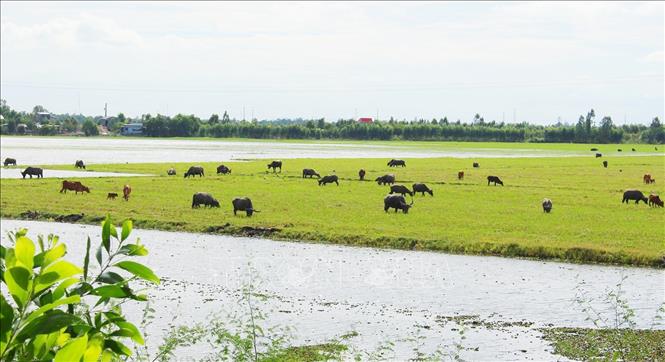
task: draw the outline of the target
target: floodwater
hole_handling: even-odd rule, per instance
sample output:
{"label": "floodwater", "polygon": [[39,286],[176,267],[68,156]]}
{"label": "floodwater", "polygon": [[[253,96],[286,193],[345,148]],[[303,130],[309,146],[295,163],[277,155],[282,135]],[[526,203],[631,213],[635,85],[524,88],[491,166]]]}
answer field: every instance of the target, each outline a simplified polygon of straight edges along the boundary
{"label": "floodwater", "polygon": [[397,146],[391,145],[335,143],[244,142],[237,141],[197,140],[135,138],[129,139],[97,138],[14,137],[3,137],[0,146],[0,158],[10,157],[17,159],[19,165],[74,164],[75,160],[82,159],[88,164],[103,163],[203,162],[224,161],[252,159],[327,158],[407,158],[444,157],[467,158],[521,157],[557,157],[590,155],[586,152],[529,149],[505,149],[465,148],[444,150],[402,145]]}
{"label": "floodwater", "polygon": [[[54,170],[44,169],[43,174],[44,178],[79,178],[102,177],[124,177],[147,176],[151,175],[126,173],[104,172],[80,171]],[[4,179],[7,178],[22,178],[21,171],[25,168],[0,168],[0,178]],[[26,179],[30,177],[26,175]]]}
{"label": "floodwater", "polygon": [[[427,354],[437,349],[471,360],[559,360],[537,329],[543,327],[593,327],[580,306],[573,302],[578,294],[597,301],[592,304],[613,322],[612,309],[600,300],[620,282],[630,307],[634,309],[636,328],[665,328],[654,323],[657,309],[665,300],[665,271],[654,269],[572,264],[491,257],[453,255],[430,252],[404,251],[276,241],[266,239],[144,230],[134,230],[131,240],[139,236],[151,254],[141,259],[163,279],[163,283],[149,291],[156,313],[154,322],[149,328],[148,344],[154,349],[168,326],[204,322],[214,313],[247,312],[246,304],[241,302],[241,290],[252,280],[256,285],[255,292],[269,296],[265,301],[253,301],[267,316],[264,327],[278,325],[293,327],[294,343],[311,344],[324,342],[353,331],[359,334],[347,341],[358,351],[373,351],[381,342],[396,342],[393,352],[383,356],[388,359],[405,359],[413,356],[414,347]],[[82,259],[86,236],[99,241],[101,227],[29,221],[1,220],[2,241],[6,243],[6,232],[21,227],[29,228],[29,235],[56,233],[69,247],[68,259],[78,262]],[[207,351],[207,346],[196,346],[180,353],[180,357],[201,357]],[[140,318],[141,310],[128,310],[137,322]],[[465,330],[465,340],[460,339],[459,330]]]}

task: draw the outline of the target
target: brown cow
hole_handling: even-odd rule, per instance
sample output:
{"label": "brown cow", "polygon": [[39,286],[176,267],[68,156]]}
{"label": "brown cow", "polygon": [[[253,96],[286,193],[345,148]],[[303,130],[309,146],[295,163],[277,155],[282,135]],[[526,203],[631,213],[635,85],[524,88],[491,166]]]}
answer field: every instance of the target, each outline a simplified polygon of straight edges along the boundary
{"label": "brown cow", "polygon": [[648,205],[652,207],[658,206],[660,207],[664,207],[664,202],[660,199],[658,195],[654,194],[650,194],[648,198]]}
{"label": "brown cow", "polygon": [[128,185],[124,185],[123,192],[123,197],[127,202],[128,200],[132,190],[130,186]]}
{"label": "brown cow", "polygon": [[643,182],[646,184],[652,183],[651,182],[651,175],[649,174],[644,174],[643,178]]}
{"label": "brown cow", "polygon": [[458,174],[458,180],[463,180],[464,178],[464,171],[459,171]]}
{"label": "brown cow", "polygon": [[89,188],[81,184],[80,182],[76,181],[72,182],[64,180],[63,179],[62,185],[62,189],[61,187],[60,193],[66,193],[66,191],[75,191],[76,194],[85,192],[89,193],[90,192]]}
{"label": "brown cow", "polygon": [[107,196],[107,201],[108,199],[115,200],[117,198],[118,194],[116,193],[108,193]]}

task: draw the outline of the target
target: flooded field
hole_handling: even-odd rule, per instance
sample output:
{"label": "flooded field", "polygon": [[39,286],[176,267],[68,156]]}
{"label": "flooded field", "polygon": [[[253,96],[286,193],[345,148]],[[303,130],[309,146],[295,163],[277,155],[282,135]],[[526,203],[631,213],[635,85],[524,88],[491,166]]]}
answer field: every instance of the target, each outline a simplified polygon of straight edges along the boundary
{"label": "flooded field", "polygon": [[580,156],[588,155],[588,152],[536,149],[476,148],[472,146],[461,148],[424,147],[408,146],[403,143],[389,146],[384,144],[336,143],[259,142],[136,138],[130,139],[93,138],[17,137],[4,137],[1,142],[0,158],[15,157],[20,165],[73,164],[75,160],[84,159],[86,163],[126,163],[175,162],[205,162],[253,159],[324,158],[390,158],[394,157],[413,158],[436,157],[474,158],[503,157],[547,157]]}
{"label": "flooded field", "polygon": [[[55,170],[44,169],[44,178],[72,178],[74,177],[79,178],[102,177],[123,177],[146,176],[141,174],[124,173],[106,172],[97,172],[77,171]],[[24,168],[0,168],[0,178],[22,178],[21,172]],[[25,177],[29,179],[31,177],[27,176]]]}
{"label": "flooded field", "polygon": [[[272,241],[265,239],[140,230],[135,230],[132,237],[139,237],[150,250],[150,255],[142,260],[164,280],[160,287],[150,291],[156,313],[155,322],[150,326],[148,344],[155,349],[166,327],[173,324],[190,324],[207,320],[211,314],[243,311],[244,305],[240,304],[241,290],[251,278],[258,286],[256,291],[269,297],[258,305],[268,316],[267,325],[286,325],[294,327],[295,343],[320,343],[353,331],[359,334],[348,342],[359,350],[371,350],[385,341],[396,342],[393,359],[412,357],[414,343],[426,354],[440,347],[452,352],[456,343],[464,345],[459,353],[462,358],[473,360],[533,360],[558,359],[537,328],[554,326],[591,327],[586,315],[574,301],[579,292],[586,298],[601,299],[622,280],[626,298],[636,314],[636,328],[664,328],[653,324],[656,311],[665,298],[664,270],[586,265],[487,257],[451,255],[427,252],[386,250]],[[2,241],[6,242],[6,232],[21,227],[29,228],[29,235],[56,233],[69,245],[68,259],[79,262],[82,258],[86,235],[99,241],[100,227],[28,221],[2,220]],[[205,352],[205,345],[187,351],[188,356],[194,357]],[[596,303],[595,308],[607,313],[613,312],[606,304]],[[131,314],[138,320],[142,311],[132,309]],[[465,329],[466,340],[460,340],[460,329]]]}

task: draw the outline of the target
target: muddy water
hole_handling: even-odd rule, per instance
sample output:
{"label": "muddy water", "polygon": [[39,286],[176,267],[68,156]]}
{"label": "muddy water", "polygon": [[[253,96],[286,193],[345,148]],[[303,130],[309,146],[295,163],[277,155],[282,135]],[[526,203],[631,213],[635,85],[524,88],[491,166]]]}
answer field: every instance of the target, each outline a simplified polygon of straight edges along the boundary
{"label": "muddy water", "polygon": [[[123,177],[146,176],[141,174],[122,173],[106,172],[97,172],[77,171],[55,170],[44,169],[43,174],[44,178],[78,178],[101,177]],[[22,178],[21,172],[24,168],[0,168],[0,178]]]}
{"label": "muddy water", "polygon": [[25,137],[3,137],[0,146],[0,158],[11,157],[16,159],[20,165],[40,165],[73,163],[82,158],[89,164],[95,163],[204,162],[250,159],[313,158],[383,158],[402,157],[406,158],[441,157],[475,158],[508,157],[557,157],[590,155],[584,152],[527,149],[476,149],[472,148],[441,150],[430,150],[426,148],[401,145],[397,146],[329,143],[246,142],[232,141],[149,139],[144,138],[124,139],[100,138],[83,138]]}
{"label": "muddy water", "polygon": [[[292,325],[296,343],[319,343],[352,331],[359,333],[348,341],[359,350],[371,350],[384,341],[396,342],[395,350],[385,358],[402,359],[413,356],[412,348],[417,345],[421,352],[432,352],[438,348],[471,360],[540,360],[557,359],[536,328],[550,326],[591,326],[586,314],[573,302],[577,293],[582,292],[586,298],[602,298],[622,280],[626,298],[636,313],[637,328],[651,328],[657,307],[665,300],[665,271],[651,269],[582,265],[489,257],[465,256],[426,252],[401,251],[273,241],[264,239],[141,230],[135,230],[133,237],[139,237],[150,250],[150,256],[143,260],[165,280],[160,287],[150,290],[157,316],[149,331],[150,342],[154,347],[168,324],[188,324],[207,320],[211,313],[246,311],[246,305],[239,303],[242,288],[250,278],[258,285],[256,291],[268,296],[267,301],[254,301],[268,316],[265,325]],[[86,235],[99,241],[100,227],[25,221],[2,220],[2,240],[6,243],[6,231],[27,226],[30,235],[57,233],[70,247],[69,258],[75,261],[81,260]],[[186,350],[186,356],[200,356],[207,351],[205,346]],[[597,302],[596,308],[609,313],[606,305]],[[459,339],[459,329],[465,329],[466,340]],[[454,345],[459,342],[465,347],[457,353]],[[132,314],[138,318],[140,311],[132,309]],[[415,337],[419,342],[407,341]]]}

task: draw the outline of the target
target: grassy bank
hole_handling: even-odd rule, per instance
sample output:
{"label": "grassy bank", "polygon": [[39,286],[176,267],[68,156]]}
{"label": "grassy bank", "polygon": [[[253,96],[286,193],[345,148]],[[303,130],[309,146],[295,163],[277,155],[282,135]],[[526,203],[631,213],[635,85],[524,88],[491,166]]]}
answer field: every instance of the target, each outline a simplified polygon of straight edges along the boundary
{"label": "grassy bank", "polygon": [[[6,218],[56,219],[60,215],[84,213],[79,222],[95,223],[108,212],[117,220],[128,217],[133,219],[136,227],[199,232],[254,235],[260,234],[279,239],[306,240],[355,245],[444,251],[448,252],[566,260],[570,261],[626,264],[662,267],[665,254],[665,210],[649,208],[645,205],[621,204],[622,190],[633,188],[665,195],[665,158],[660,156],[610,158],[610,168],[603,168],[600,159],[590,158],[479,159],[480,169],[471,168],[472,160],[447,158],[435,159],[407,159],[407,168],[389,169],[383,159],[308,159],[286,160],[282,174],[266,173],[266,161],[225,163],[233,169],[232,175],[216,176],[214,170],[218,164],[204,163],[206,177],[186,180],[181,177],[189,164],[143,164],[89,165],[87,170],[158,174],[158,177],[79,179],[93,191],[85,195],[59,194],[60,179],[1,180],[1,215]],[[389,187],[356,180],[359,168],[367,170],[367,178],[372,179],[388,172],[395,172],[399,183],[427,182],[434,190],[434,196],[416,196],[414,206],[408,215],[383,212],[383,199]],[[261,212],[250,218],[233,215],[230,200],[236,196],[249,196]],[[335,173],[341,177],[340,185],[317,186],[316,180],[301,179],[301,169],[314,168],[322,174]],[[223,206],[219,209],[190,209],[192,194],[200,191],[212,193]],[[123,184],[131,184],[133,192],[130,202],[105,200],[107,192],[121,192]],[[540,203],[544,196],[553,199],[554,207],[552,214],[543,214]],[[500,175],[506,186],[487,186],[486,175]],[[643,173],[649,173],[658,180],[656,184],[642,185]],[[174,177],[166,177],[166,170],[173,165],[179,173]],[[460,169],[466,172],[466,178],[460,181],[455,177]],[[74,169],[70,165],[49,168]],[[39,213],[30,215],[24,213],[29,210]]]}

